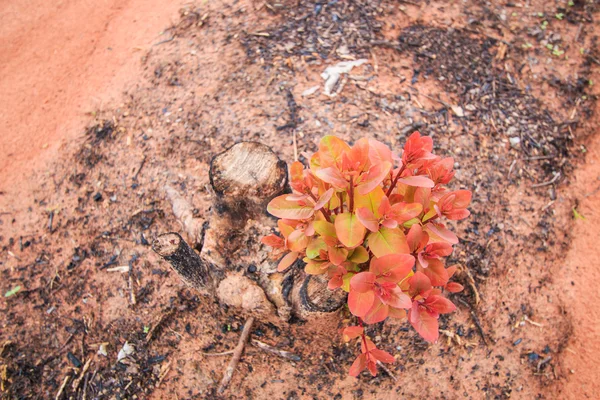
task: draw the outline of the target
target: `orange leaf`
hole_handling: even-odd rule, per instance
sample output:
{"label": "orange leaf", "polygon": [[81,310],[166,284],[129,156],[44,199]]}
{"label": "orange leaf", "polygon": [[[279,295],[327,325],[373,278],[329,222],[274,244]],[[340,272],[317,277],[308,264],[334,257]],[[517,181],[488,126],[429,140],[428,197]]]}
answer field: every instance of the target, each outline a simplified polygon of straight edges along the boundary
{"label": "orange leaf", "polygon": [[363,293],[353,290],[351,290],[348,296],[348,305],[350,310],[352,314],[359,317],[363,317],[371,308],[375,300],[374,292],[370,291]]}
{"label": "orange leaf", "polygon": [[287,200],[288,195],[283,195],[277,197],[270,201],[267,207],[267,211],[275,217],[295,220],[308,219],[314,214],[314,210],[312,206],[306,205],[301,205],[296,202]]}
{"label": "orange leaf", "polygon": [[290,252],[285,255],[280,261],[278,265],[277,270],[278,272],[282,272],[288,269],[298,258],[299,254],[296,252]]}
{"label": "orange leaf", "polygon": [[360,326],[349,326],[344,329],[342,334],[344,342],[349,342],[349,341],[362,335],[364,331],[364,328]]}
{"label": "orange leaf", "polygon": [[377,232],[379,229],[379,220],[375,216],[371,210],[367,208],[361,207],[356,210],[356,215],[359,220],[363,226],[372,232]]}
{"label": "orange leaf", "polygon": [[445,288],[448,292],[453,293],[457,293],[461,292],[464,288],[463,285],[460,284],[456,282],[449,282],[446,286]]}

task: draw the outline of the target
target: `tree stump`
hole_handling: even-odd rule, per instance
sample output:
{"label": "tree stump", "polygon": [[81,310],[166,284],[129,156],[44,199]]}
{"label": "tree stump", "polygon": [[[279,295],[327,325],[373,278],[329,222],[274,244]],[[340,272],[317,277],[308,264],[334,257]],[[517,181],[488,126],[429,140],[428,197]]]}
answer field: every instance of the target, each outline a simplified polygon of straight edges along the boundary
{"label": "tree stump", "polygon": [[268,248],[259,241],[262,237],[276,230],[276,220],[267,214],[266,207],[271,199],[281,194],[289,192],[287,166],[268,146],[254,142],[241,142],[213,158],[210,168],[210,182],[215,194],[212,202],[213,206],[204,221],[190,221],[191,206],[183,207],[183,197],[168,187],[167,194],[173,205],[175,215],[181,219],[186,230],[193,243],[191,248],[177,233],[167,233],[159,236],[153,243],[152,247],[162,258],[168,261],[183,281],[207,295],[214,296],[222,303],[262,317],[276,315],[286,322],[293,316],[305,319],[322,314],[335,312],[344,304],[346,297],[342,291],[330,291],[327,287],[327,280],[322,276],[307,276],[304,271],[304,263],[300,260],[283,274],[276,271],[278,260],[271,259]]}

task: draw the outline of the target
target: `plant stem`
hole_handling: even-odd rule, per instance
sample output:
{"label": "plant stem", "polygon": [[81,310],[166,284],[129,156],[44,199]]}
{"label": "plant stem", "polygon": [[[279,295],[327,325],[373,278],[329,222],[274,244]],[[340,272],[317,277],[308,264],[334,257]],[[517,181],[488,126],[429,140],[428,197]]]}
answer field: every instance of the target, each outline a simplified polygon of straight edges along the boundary
{"label": "plant stem", "polygon": [[[323,206],[319,211],[323,212],[322,213],[328,221],[333,223],[331,212]],[[314,195],[313,193],[309,191],[308,193],[315,202],[315,203],[319,201],[318,200]]]}
{"label": "plant stem", "polygon": [[349,196],[349,210],[351,214],[354,210],[354,196],[353,189],[354,191],[353,182],[353,177],[351,174],[350,179],[350,190],[348,194]]}
{"label": "plant stem", "polygon": [[338,196],[340,201],[340,205],[341,213],[345,212],[344,211],[343,202],[343,195],[340,191],[340,193],[338,193]]}
{"label": "plant stem", "polygon": [[402,165],[402,166],[399,171],[395,178],[393,180],[386,194],[386,195],[388,198],[391,194],[397,183],[397,182],[402,174],[406,168],[406,165]]}

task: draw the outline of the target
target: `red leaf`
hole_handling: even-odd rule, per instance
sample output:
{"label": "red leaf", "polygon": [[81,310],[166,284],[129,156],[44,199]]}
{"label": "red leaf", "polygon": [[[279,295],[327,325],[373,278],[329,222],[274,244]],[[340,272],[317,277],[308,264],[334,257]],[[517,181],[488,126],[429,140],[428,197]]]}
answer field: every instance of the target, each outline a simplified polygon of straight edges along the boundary
{"label": "red leaf", "polygon": [[353,248],[359,245],[363,242],[366,231],[365,227],[360,223],[356,215],[347,212],[337,215],[334,223],[337,236],[340,242],[345,246],[349,248]]}
{"label": "red leaf", "polygon": [[409,285],[410,285],[411,293],[423,295],[428,293],[432,288],[431,282],[429,278],[421,272],[417,271],[408,281]]}
{"label": "red leaf", "polygon": [[423,230],[420,224],[416,224],[412,225],[407,235],[406,234],[407,242],[410,252],[415,252],[419,249],[423,247],[427,244],[429,237]]}
{"label": "red leaf", "polygon": [[367,173],[362,175],[360,184],[356,186],[358,191],[361,195],[366,195],[380,185],[383,180],[385,179],[390,170],[392,166],[391,162],[382,162],[371,167]]}
{"label": "red leaf", "polygon": [[391,254],[378,258],[373,258],[370,263],[370,271],[376,275],[379,281],[397,283],[404,279],[412,269],[415,262],[414,257],[408,254]]}
{"label": "red leaf", "polygon": [[358,208],[356,211],[356,215],[361,224],[366,228],[372,232],[377,232],[379,229],[379,220],[375,216],[372,211],[367,208]]}
{"label": "red leaf", "polygon": [[430,309],[440,314],[445,314],[450,313],[456,310],[456,306],[452,302],[446,298],[440,295],[431,295],[425,300],[424,304]]}
{"label": "red leaf", "polygon": [[315,213],[313,207],[306,205],[301,205],[296,202],[290,201],[286,199],[288,195],[283,195],[277,197],[270,201],[267,207],[268,212],[274,216],[280,218],[295,220],[308,219]]}
{"label": "red leaf", "polygon": [[274,234],[270,234],[262,238],[261,241],[264,244],[271,247],[279,249],[284,247],[284,239]]}
{"label": "red leaf", "polygon": [[352,314],[359,317],[364,317],[371,308],[375,299],[374,291],[369,291],[362,293],[355,290],[351,290],[348,296],[348,305],[350,310]]}
{"label": "red leaf", "polygon": [[424,207],[419,203],[407,203],[401,202],[395,204],[391,206],[391,210],[388,217],[391,218],[401,224],[414,218],[420,215]]}
{"label": "red leaf", "polygon": [[329,167],[327,168],[320,169],[315,172],[315,175],[323,181],[332,185],[336,188],[341,189],[347,189],[348,183],[338,169],[334,167]]}
{"label": "red leaf", "polygon": [[425,225],[425,230],[429,233],[431,240],[438,241],[442,240],[447,242],[451,244],[458,244],[458,237],[454,233],[447,229],[445,227],[443,224],[438,224],[431,222]]}
{"label": "red leaf", "polygon": [[374,304],[362,318],[364,322],[368,324],[372,324],[380,322],[386,319],[389,313],[389,306],[383,303],[377,299],[375,299]]}
{"label": "red leaf", "polygon": [[341,264],[345,261],[346,261],[348,254],[348,250],[344,248],[340,247],[329,247],[328,249],[328,253],[329,259],[333,264],[337,266]]}
{"label": "red leaf", "polygon": [[364,331],[364,328],[360,326],[349,326],[351,327],[346,327],[343,331],[343,338],[344,342],[349,342],[349,341],[362,335]]}
{"label": "red leaf", "polygon": [[448,282],[445,288],[448,292],[453,293],[458,293],[465,289],[464,288],[463,285],[460,284],[456,282]]}
{"label": "red leaf", "polygon": [[371,272],[361,272],[352,277],[350,284],[351,288],[355,291],[362,293],[373,290],[374,284],[376,280],[376,276]]}
{"label": "red leaf", "polygon": [[424,248],[424,252],[429,256],[445,257],[450,255],[453,250],[452,246],[448,243],[442,242],[438,242],[436,243],[432,243],[428,245]]}
{"label": "red leaf", "polygon": [[409,311],[409,320],[414,329],[427,341],[432,343],[436,342],[439,336],[439,327],[438,320],[428,312],[415,301],[412,308]]}
{"label": "red leaf", "polygon": [[397,309],[407,309],[411,307],[412,302],[410,296],[406,295],[398,286],[393,287],[395,288],[388,290],[388,296],[386,296],[385,301],[382,298],[381,300],[386,304]]}
{"label": "red leaf", "polygon": [[384,363],[391,363],[395,362],[395,358],[390,354],[383,350],[378,349],[374,349],[370,351],[370,355],[377,360]]}
{"label": "red leaf", "polygon": [[447,268],[446,270],[448,274],[449,279],[450,278],[454,275],[458,268],[458,265],[455,264]]}
{"label": "red leaf", "polygon": [[362,354],[358,356],[358,357],[353,363],[349,370],[349,375],[355,377],[357,377],[367,366],[367,356],[366,354]]}
{"label": "red leaf", "polygon": [[282,258],[279,263],[277,269],[278,272],[282,272],[289,268],[298,258],[299,254],[296,252],[291,252],[282,257]]}
{"label": "red leaf", "polygon": [[372,164],[377,164],[383,162],[389,162],[391,165],[393,161],[392,158],[392,153],[388,146],[374,139],[369,139],[369,158]]}
{"label": "red leaf", "polygon": [[446,270],[442,261],[438,259],[428,259],[428,267],[422,270],[422,273],[426,275],[431,281],[431,285],[436,286],[443,286],[447,283],[449,278]]}
{"label": "red leaf", "polygon": [[399,178],[398,182],[411,186],[417,187],[432,188],[436,185],[434,183],[432,180],[425,176],[407,176],[409,177]]}

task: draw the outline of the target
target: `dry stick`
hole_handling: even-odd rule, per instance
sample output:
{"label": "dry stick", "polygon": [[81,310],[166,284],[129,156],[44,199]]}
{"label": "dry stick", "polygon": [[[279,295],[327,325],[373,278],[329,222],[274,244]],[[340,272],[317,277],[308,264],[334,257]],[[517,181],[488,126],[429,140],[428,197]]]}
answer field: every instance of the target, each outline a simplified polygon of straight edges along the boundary
{"label": "dry stick", "polygon": [[236,351],[234,350],[230,350],[228,351],[216,353],[204,352],[199,352],[202,354],[206,356],[221,356],[233,354]]}
{"label": "dry stick", "polygon": [[532,185],[531,188],[537,188],[550,185],[554,183],[560,178],[561,174],[559,173],[558,173],[549,181]]}
{"label": "dry stick", "polygon": [[296,361],[296,362],[301,360],[300,356],[290,352],[283,350],[277,349],[277,348],[255,339],[252,339],[251,343],[256,346],[260,349],[273,354],[277,355],[281,357],[292,361]]}
{"label": "dry stick", "polygon": [[59,389],[55,398],[55,400],[59,400],[62,398],[63,392],[70,378],[70,375],[67,375],[64,380]]}
{"label": "dry stick", "polygon": [[225,372],[217,391],[219,394],[223,394],[226,388],[231,380],[236,367],[239,362],[247,341],[250,335],[252,326],[254,322],[254,317],[249,317],[246,321],[241,335],[237,345],[234,351],[233,356]]}
{"label": "dry stick", "polygon": [[378,360],[377,363],[377,365],[381,368],[396,382],[397,382],[397,379],[391,371],[391,370],[386,367],[383,363]]}

